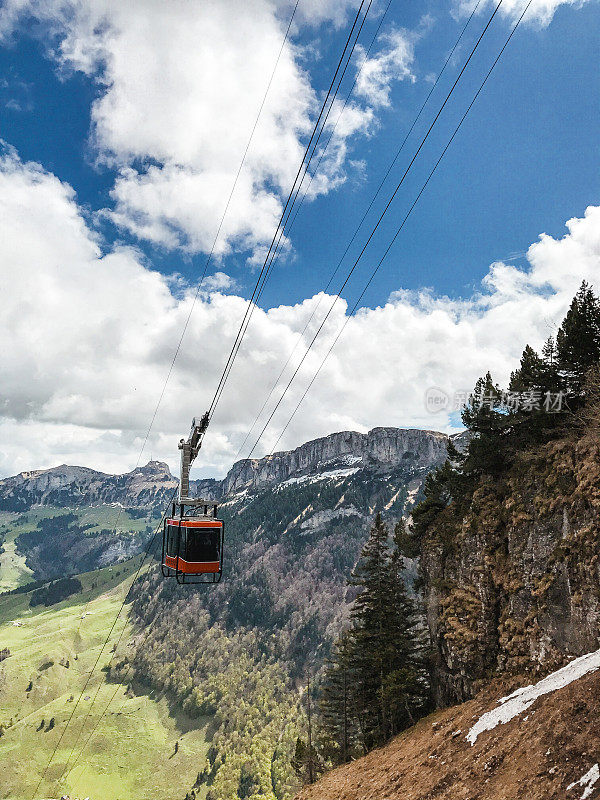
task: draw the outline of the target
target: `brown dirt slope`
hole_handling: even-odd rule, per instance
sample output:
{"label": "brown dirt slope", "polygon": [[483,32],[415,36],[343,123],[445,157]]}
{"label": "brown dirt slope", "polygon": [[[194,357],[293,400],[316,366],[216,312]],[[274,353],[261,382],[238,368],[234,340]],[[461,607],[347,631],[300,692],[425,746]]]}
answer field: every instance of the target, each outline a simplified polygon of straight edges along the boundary
{"label": "brown dirt slope", "polygon": [[600,672],[594,672],[551,694],[538,698],[526,712],[507,723],[480,734],[472,747],[466,740],[466,734],[482,714],[494,708],[498,699],[530,681],[524,680],[495,682],[471,701],[433,714],[382,748],[353,763],[330,772],[314,785],[306,788],[298,795],[297,800],[580,800],[600,800],[600,780],[585,794],[586,786],[567,787],[580,779],[600,761]]}

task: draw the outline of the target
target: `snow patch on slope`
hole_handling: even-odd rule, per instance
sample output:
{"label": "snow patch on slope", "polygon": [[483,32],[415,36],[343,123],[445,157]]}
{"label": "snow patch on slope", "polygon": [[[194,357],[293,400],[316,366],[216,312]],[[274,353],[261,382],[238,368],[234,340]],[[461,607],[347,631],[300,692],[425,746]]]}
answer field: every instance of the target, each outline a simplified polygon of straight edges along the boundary
{"label": "snow patch on slope", "polygon": [[355,467],[353,468],[331,470],[312,475],[307,475],[289,478],[280,484],[282,486],[287,486],[297,484],[318,482],[324,480],[341,478],[349,476],[359,471],[360,467]]}
{"label": "snow patch on slope", "polygon": [[505,724],[528,709],[539,697],[560,689],[589,673],[598,670],[600,666],[600,649],[577,659],[535,684],[518,689],[510,695],[499,700],[499,707],[482,715],[475,725],[469,731],[466,738],[472,746],[482,732],[494,729],[498,724]]}
{"label": "snow patch on slope", "polygon": [[335,519],[352,516],[360,516],[360,513],[353,505],[347,508],[339,508],[335,510],[324,510],[317,512],[307,519],[302,522],[300,526],[302,530],[313,530],[323,526]]}
{"label": "snow patch on slope", "polygon": [[567,787],[567,791],[579,787],[584,788],[584,791],[579,800],[586,800],[591,797],[595,785],[600,778],[600,764],[595,764],[590,770],[577,781],[571,784]]}

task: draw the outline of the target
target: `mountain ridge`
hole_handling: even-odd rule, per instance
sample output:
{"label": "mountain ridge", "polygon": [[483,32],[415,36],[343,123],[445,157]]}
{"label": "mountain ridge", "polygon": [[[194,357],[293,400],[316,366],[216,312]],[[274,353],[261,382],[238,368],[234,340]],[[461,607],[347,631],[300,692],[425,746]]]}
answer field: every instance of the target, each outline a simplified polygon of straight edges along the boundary
{"label": "mountain ridge", "polygon": [[[289,451],[282,451],[257,459],[243,459],[235,462],[223,479],[205,478],[190,481],[192,492],[209,500],[219,500],[234,491],[245,489],[255,491],[286,480],[310,475],[322,467],[348,467],[347,459],[352,456],[355,468],[367,466],[377,469],[401,465],[409,467],[425,469],[444,460],[449,436],[436,431],[381,426],[364,433],[349,431],[336,432],[307,442]],[[117,504],[132,508],[156,506],[165,503],[177,486],[177,481],[164,461],[151,460],[147,464],[122,474],[110,474],[88,467],[64,464],[42,470],[28,470],[0,480],[0,510],[24,511],[34,505],[80,506],[84,505]]]}

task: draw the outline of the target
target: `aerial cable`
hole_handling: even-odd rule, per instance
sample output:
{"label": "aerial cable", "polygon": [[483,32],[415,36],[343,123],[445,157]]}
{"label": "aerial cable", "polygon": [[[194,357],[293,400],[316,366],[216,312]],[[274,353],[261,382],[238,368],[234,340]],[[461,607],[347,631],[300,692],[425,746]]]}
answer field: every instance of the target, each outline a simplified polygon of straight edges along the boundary
{"label": "aerial cable", "polygon": [[[243,167],[268,95],[282,54],[289,35],[300,0],[296,0],[272,71],[249,137],[222,215],[209,253],[205,262],[203,272],[197,284],[196,290],[168,371],[155,407],[133,470],[138,468],[161,405],[187,330],[201,290],[202,284],[213,256],[216,245]],[[111,528],[116,530],[122,514],[123,508],[119,507]],[[89,599],[84,608],[84,612],[78,624],[76,635],[78,632],[90,601]]]}
{"label": "aerial cable", "polygon": [[[349,34],[348,35],[342,54],[340,58],[335,72],[328,92],[322,107],[321,110],[305,152],[302,162],[300,166],[293,186],[283,211],[282,219],[284,215],[288,204],[291,197],[299,176],[302,170],[302,168],[306,159],[306,155],[310,152],[312,141],[320,123],[321,118],[326,107],[334,85],[336,81],[337,75],[344,60],[345,55],[353,35],[354,30],[360,17],[362,9],[366,0],[362,0],[361,4],[358,10]],[[173,367],[181,346],[191,315],[193,308],[193,304],[189,313],[177,348],[173,358],[169,372],[166,379],[158,402],[156,407],[145,439],[142,448],[142,453],[148,438],[151,428],[153,424],[159,407],[165,392],[168,381],[172,372]],[[59,744],[70,723],[72,719],[77,706],[80,701],[84,691],[88,684],[92,674],[97,664],[105,645],[104,645],[96,663],[92,669],[84,687],[78,700],[73,709],[66,726],[62,733],[61,737],[59,740]],[[348,60],[343,70],[342,75],[342,79],[346,70],[360,32],[362,29],[366,15],[364,16],[358,32],[348,56]],[[93,701],[81,727],[78,735],[76,741],[77,742],[79,738],[91,711],[93,703]],[[339,89],[341,82],[341,77],[337,87],[337,88],[332,98],[331,103],[327,112],[323,126],[331,109],[335,95]],[[120,614],[124,603],[121,607],[109,632],[109,638],[116,623],[116,620]],[[306,163],[310,163],[310,159],[314,154],[318,141],[318,137],[312,149],[309,159]],[[213,244],[213,248],[207,260],[207,264],[205,267],[205,271],[213,251],[219,234],[217,231],[217,235]],[[259,274],[259,280],[257,281],[257,285],[249,302],[249,308],[260,282],[261,277]],[[56,752],[55,750],[40,780],[40,785],[42,780],[49,765],[53,759]],[[196,294],[194,299],[194,303],[195,303],[199,294],[200,289],[201,285],[201,280],[197,288]],[[265,259],[265,265],[263,265],[263,270],[261,270],[261,275],[263,274],[266,263],[269,256],[269,252],[267,255],[267,259]],[[222,391],[222,382],[221,380],[218,388],[216,392]],[[279,224],[275,234],[273,238],[272,246],[276,236],[279,229]],[[291,19],[286,34],[286,39],[288,33],[291,26]],[[371,5],[372,0],[369,0],[367,11],[367,13]],[[74,751],[74,747],[69,757],[67,764],[68,765],[70,759]],[[155,533],[150,543],[150,547],[157,534]],[[241,165],[236,177],[236,181],[239,176],[241,169]],[[294,9],[294,14],[298,4],[299,0],[297,0],[296,5]],[[244,156],[244,159],[247,152],[248,148],[247,146]],[[226,370],[229,365],[229,358],[226,366]],[[95,696],[97,696],[99,690],[99,686]],[[256,127],[256,122],[253,130],[253,134]],[[213,406],[211,403],[211,411],[213,410]],[[240,331],[242,331],[242,327],[240,327]],[[231,194],[229,199],[231,201]],[[222,218],[221,225],[222,225],[223,220]],[[231,193],[233,195],[233,189]],[[270,87],[271,80],[269,84]],[[319,137],[321,134],[319,132]],[[223,219],[225,215],[224,213]],[[263,104],[264,106],[264,99]],[[261,109],[262,111],[262,104]],[[141,452],[140,457],[141,459]],[[164,521],[164,514],[163,519]],[[293,14],[292,17],[293,20]],[[278,58],[279,61],[279,55]],[[272,75],[271,78],[272,81]],[[281,225],[281,219],[280,222]],[[239,337],[239,331],[238,334]],[[230,356],[231,359],[231,353]],[[136,575],[137,578],[137,572]]]}
{"label": "aerial cable", "polygon": [[[81,747],[75,759],[69,767],[69,763],[75,749],[76,741],[70,754],[64,769],[62,773],[56,781],[56,785],[65,780],[66,780],[75,767],[92,738],[98,729],[109,708],[112,704],[119,690],[125,686],[126,680],[132,669],[132,662],[130,661],[127,668],[105,706],[101,713],[99,718]],[[153,629],[149,625],[147,631],[141,643],[141,647],[146,643]],[[126,700],[121,704],[121,709],[124,707]],[[101,684],[98,688],[94,701],[96,698]],[[81,734],[83,730],[83,725],[79,733]],[[117,648],[119,643],[120,639],[117,643]]]}
{"label": "aerial cable", "polygon": [[[55,781],[56,786],[71,772],[86,746],[111,702],[114,696],[112,696],[107,706],[102,713],[98,723],[80,750],[75,761],[68,770],[69,764],[74,753],[78,742],[83,732],[97,698],[104,682],[100,682],[92,699],[88,710],[84,718],[62,772]],[[113,654],[109,663],[111,665],[123,636],[127,623],[125,623],[115,644]],[[160,523],[155,532],[152,541],[154,541],[164,521],[166,515],[166,511]],[[131,664],[117,687],[117,692],[131,669]],[[159,539],[152,555],[156,556],[158,552]],[[152,630],[149,625],[147,634],[144,640],[144,643]],[[132,583],[125,597],[129,596],[133,583]],[[176,493],[174,493],[169,503],[174,499]]]}
{"label": "aerial cable", "polygon": [[[446,68],[465,32],[468,25],[479,7],[481,0],[477,0],[476,4],[472,10],[460,34],[448,56],[441,70],[431,88],[411,126],[405,136],[394,158],[390,164],[359,224],[347,246],[324,291],[327,292],[339,268],[371,209],[381,189],[394,166],[408,138],[412,132],[433,92],[437,86]],[[313,180],[318,171],[321,162],[333,137],[337,125],[345,109],[357,82],[365,62],[364,62],[357,74],[349,92],[323,151],[321,152],[319,160],[289,226],[288,224],[297,194],[288,213],[284,226],[287,234],[291,230],[307,195]],[[282,229],[268,268],[259,291],[254,300],[254,304],[250,312],[240,339],[246,331],[253,313],[262,293],[264,286],[269,275],[283,238],[283,229]],[[304,329],[300,335],[286,364],[284,370],[297,346],[302,339],[305,332],[321,304],[322,296],[318,301]],[[381,27],[384,18],[391,4],[390,0],[368,49],[365,58],[366,60]],[[258,415],[260,416],[280,378],[279,376]],[[306,168],[298,190],[299,191],[306,176],[307,170]],[[224,379],[227,380],[231,369],[231,365]],[[239,344],[236,351],[240,348],[241,344]],[[216,401],[220,399],[220,393]]]}
{"label": "aerial cable", "polygon": [[376,266],[356,301],[350,313],[347,317],[322,361],[281,432],[272,449],[270,455],[274,452],[313,384],[347,325],[357,309],[359,304],[412,212],[426,188],[480,94],[512,38],[534,0],[528,0],[527,4],[514,25],[502,48],[499,52],[470,103],[453,132],[448,142],[429,174],[417,196],[408,211],[383,255]]}
{"label": "aerial cable", "polygon": [[[208,411],[210,419],[213,414],[230,371],[230,367],[235,359],[247,326],[246,322],[253,312],[255,298],[261,286],[269,261],[277,240],[289,205],[296,191],[296,187],[306,163],[309,155],[312,159],[311,148],[327,106],[339,73],[366,0],[362,0],[361,4],[357,11],[328,90],[296,174],[294,181],[287,198],[274,234],[251,296],[248,300],[245,313],[237,333]],[[356,44],[356,38],[347,57],[350,58]],[[369,8],[373,0],[369,0]],[[334,93],[332,100],[336,98]]]}
{"label": "aerial cable", "polygon": [[[351,29],[349,33],[341,56],[336,69],[329,91],[322,107],[316,124],[306,150],[305,155],[309,152],[313,139],[323,113],[325,106],[326,105],[332,90],[334,84],[350,42],[355,28],[360,17],[362,9],[366,0],[362,0],[361,4],[358,10]],[[165,391],[177,357],[179,353],[183,339],[191,317],[191,313],[193,309],[193,305],[192,305],[185,324],[184,329],[173,357],[169,371],[166,378],[157,404],[152,417],[151,422],[149,427],[138,459],[138,463],[148,438],[149,434],[154,422],[160,405],[164,396]],[[43,772],[34,794],[35,795],[44,778],[50,764],[53,760],[60,744],[73,718],[76,709],[80,702],[84,692],[98,663],[107,642],[106,641],[87,679],[80,695],[71,712],[71,714],[67,721],[66,725],[62,732],[58,742]],[[109,633],[107,640],[110,636],[125,603],[123,600],[123,603],[117,614]],[[195,304],[201,288],[201,280],[198,284],[193,304]],[[286,32],[286,38],[283,43],[277,60],[278,60],[288,35],[291,25],[291,19]],[[298,176],[300,175],[304,162],[304,158],[299,168],[294,185],[297,183]],[[150,548],[157,534],[156,531],[149,544]],[[218,236],[217,232],[211,255],[214,250]],[[132,583],[132,586],[141,568],[141,564]],[[300,0],[297,0],[294,10],[294,14],[298,4]],[[255,293],[253,295],[249,302],[249,307],[255,294]],[[265,260],[265,264],[260,272],[262,273],[266,264],[266,258]],[[208,265],[208,258],[205,267],[205,272]],[[277,234],[277,230],[273,240],[274,241]],[[149,552],[149,548],[148,548],[145,555]],[[352,50],[353,50],[356,43],[355,41]],[[238,178],[240,172],[238,170]],[[369,7],[372,1],[370,0]],[[270,87],[271,82],[270,80],[269,85]],[[254,133],[256,125],[253,130]],[[288,203],[290,198],[288,196]],[[220,384],[218,388],[219,389],[221,384]],[[175,495],[174,491],[173,497]],[[261,109],[262,111],[262,104]],[[290,196],[291,198],[291,191]],[[285,214],[285,207],[284,212]],[[260,275],[259,280],[260,282]],[[164,521],[164,514],[163,519]]]}
{"label": "aerial cable", "polygon": [[269,416],[253,446],[247,458],[249,458],[258,444],[303,364],[339,299],[343,290],[346,286],[390,207],[405,179],[433,129],[488,29],[502,4],[503,0],[499,0],[486,24],[443,102],[392,194],[357,257],[351,267],[312,339]]}
{"label": "aerial cable", "polygon": [[[365,54],[365,59],[362,64],[356,75],[352,86],[346,96],[344,103],[333,127],[330,135],[325,145],[320,154],[319,160],[315,169],[305,190],[299,205],[296,209],[292,220],[288,228],[288,224],[296,200],[301,189],[308,171],[308,167],[326,125],[327,119],[333,107],[333,100],[330,105],[313,148],[313,151],[306,165],[303,175],[291,206],[287,214],[287,218],[284,223],[279,233],[278,239],[269,263],[268,268],[258,292],[255,298],[242,334],[242,339],[248,327],[253,314],[262,294],[264,287],[278,255],[280,246],[283,240],[283,233],[289,233],[294,223],[303,204],[313,180],[317,172],[331,142],[338,124],[343,114],[370,53],[379,33],[393,0],[389,0],[386,8],[380,20],[374,35]],[[370,8],[371,3],[369,3],[356,38],[357,41]],[[339,80],[336,94],[339,89],[347,68],[350,62],[350,56]],[[276,385],[280,378],[278,378],[262,408],[258,415],[259,417],[269,400]],[[283,369],[284,371],[288,363],[303,335],[304,330],[298,340]],[[222,387],[213,408],[213,412],[221,396],[223,389]],[[225,380],[226,381],[231,371],[232,365],[229,366]],[[251,431],[250,429],[242,445],[242,449]],[[325,290],[326,292],[334,276],[332,276]],[[311,317],[316,313],[316,307]],[[241,342],[238,348],[238,352],[241,346]]]}
{"label": "aerial cable", "polygon": [[282,54],[287,41],[300,0],[296,0],[289,22],[264,94],[249,137],[222,215],[209,253],[205,262],[202,274],[197,284],[195,293],[188,313],[165,380],[142,445],[140,456],[145,448],[159,409],[163,399],[186,333],[202,287],[203,282],[213,255],[243,167],[268,95]]}
{"label": "aerial cable", "polygon": [[[372,208],[382,188],[390,174],[406,143],[448,65],[480,4],[482,0],[478,0],[461,31],[411,125],[382,178],[372,198],[361,219],[321,294],[287,358],[286,362],[280,371],[237,452],[234,462],[239,458],[255,426],[262,415],[298,347],[303,340],[306,333],[348,252]],[[331,135],[325,147],[326,150],[337,125],[341,117],[360,74],[359,70],[352,88],[348,94],[343,108],[338,117]],[[288,231],[292,228],[310,186],[310,182],[290,225]],[[311,180],[316,174],[325,151],[323,151]],[[366,54],[367,58],[375,40],[375,36]],[[384,16],[391,4],[390,0]]]}
{"label": "aerial cable", "polygon": [[[155,531],[146,549],[118,611],[109,629],[108,633],[99,653],[85,681],[78,698],[73,706],[69,717],[65,726],[45,767],[33,793],[30,800],[34,800],[43,781],[47,771],[55,756],[67,730],[73,719],[76,710],[79,704],[112,634],[118,619],[127,601],[131,589],[140,575],[141,570],[149,554],[153,544],[166,516],[166,510],[160,522]],[[170,503],[174,499],[177,491],[177,486],[172,495]]]}

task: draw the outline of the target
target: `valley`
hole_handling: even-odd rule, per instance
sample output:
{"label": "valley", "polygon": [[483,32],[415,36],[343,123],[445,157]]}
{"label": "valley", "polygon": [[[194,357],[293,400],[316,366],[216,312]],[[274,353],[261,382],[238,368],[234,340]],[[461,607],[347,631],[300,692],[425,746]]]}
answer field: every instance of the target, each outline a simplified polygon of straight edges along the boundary
{"label": "valley", "polygon": [[[376,511],[391,528],[418,508],[402,562],[402,581],[413,598],[423,592],[423,576],[428,580],[420,625],[432,630],[433,686],[441,703],[468,701],[447,711],[437,711],[389,745],[390,769],[379,749],[353,766],[331,773],[301,798],[362,800],[401,789],[415,758],[423,761],[413,798],[452,798],[462,783],[445,765],[470,754],[451,734],[473,717],[472,708],[489,709],[504,688],[526,683],[528,675],[547,672],[549,664],[531,648],[541,628],[532,610],[556,625],[543,640],[554,652],[552,665],[565,662],[563,614],[545,600],[566,574],[571,585],[587,593],[589,636],[570,641],[574,656],[591,650],[595,641],[595,607],[590,575],[569,558],[571,542],[588,535],[594,571],[597,529],[589,527],[590,509],[597,502],[588,485],[597,485],[594,427],[578,438],[548,445],[537,461],[517,459],[502,483],[484,484],[465,528],[449,535],[450,517],[442,528],[437,520],[450,514],[443,504],[431,505],[450,463],[444,459],[449,446],[456,459],[469,452],[469,437],[463,434],[450,440],[441,433],[380,428],[367,434],[333,434],[272,458],[236,464],[223,480],[195,481],[193,490],[218,499],[226,530],[225,575],[223,582],[207,591],[206,587],[184,587],[161,577],[156,558],[160,558],[160,533],[152,538],[169,483],[165,466],[154,461],[143,468],[143,494],[154,501],[145,507],[139,506],[139,474],[104,478],[99,490],[97,472],[61,469],[0,482],[0,503],[15,503],[15,485],[23,511],[3,510],[0,532],[5,546],[0,559],[0,578],[13,590],[0,597],[0,648],[11,653],[0,663],[1,756],[11,767],[0,778],[1,791],[11,800],[25,800],[57,747],[44,780],[45,797],[146,798],[150,790],[158,796],[182,800],[293,799],[304,783],[297,752],[307,734],[306,686],[309,678],[321,692],[323,668],[334,655],[336,638],[349,627],[358,590],[347,579],[357,564]],[[500,625],[515,631],[513,616],[505,613],[496,631],[477,610],[475,596],[487,607],[495,593],[504,598],[508,579],[524,563],[535,581],[512,595],[528,600],[530,611],[523,630],[509,638]],[[510,514],[515,514],[515,525],[534,525],[525,538],[537,562],[513,545],[509,546],[512,563],[497,544],[497,531],[511,531]],[[118,622],[62,741],[59,740],[113,618],[127,594],[123,623]],[[464,797],[475,791],[489,798],[505,778],[499,769],[497,784],[486,767],[482,777],[464,780]],[[82,589],[61,602],[52,602],[53,579],[71,573],[82,582]],[[476,654],[513,659],[508,672],[498,665],[486,674],[494,679],[489,689]],[[528,477],[547,469],[542,503]],[[51,605],[30,607],[33,588],[49,593]],[[491,748],[489,760],[510,761],[500,740]],[[385,764],[367,780],[375,794],[364,793],[362,771]],[[567,512],[564,486],[577,487],[577,501]],[[583,769],[586,751],[573,745],[573,763]],[[55,492],[57,479],[70,504],[60,508]],[[131,590],[128,588],[148,546],[150,554]],[[563,545],[557,541],[556,508],[561,508]],[[416,560],[414,531],[420,536],[421,563]],[[590,691],[575,706],[588,709]],[[509,503],[520,486],[521,506]],[[386,783],[391,770],[399,774],[393,786]],[[82,740],[75,741],[81,724],[86,728]],[[523,508],[534,508],[536,516],[523,515]],[[75,765],[58,784],[66,765]],[[515,741],[526,737],[520,724]],[[444,768],[430,764],[432,753]],[[485,592],[475,583],[484,575]],[[561,770],[561,781],[575,773]]]}
{"label": "valley", "polygon": [[[113,786],[128,774],[127,796],[137,800],[136,785],[151,786],[130,765],[138,763],[159,781],[159,764],[170,756],[178,733],[180,760],[187,753],[195,768],[178,772],[176,798],[193,790],[196,798],[236,797],[241,778],[268,797],[291,799],[300,785],[290,762],[306,719],[299,703],[312,654],[317,650],[320,664],[334,635],[344,623],[353,596],[345,582],[360,552],[375,508],[384,508],[389,519],[398,518],[413,506],[427,471],[444,460],[447,438],[441,434],[384,428],[370,434],[338,433],[269,460],[234,466],[224,481],[196,482],[195,491],[210,489],[221,500],[220,513],[226,524],[226,571],[223,583],[211,590],[180,587],[159,577],[154,560],[133,587],[124,636],[113,659],[112,679],[123,681],[99,731],[65,784],[72,796],[94,796],[98,786],[112,798]],[[65,469],[0,482],[0,504],[26,504],[22,512],[4,511],[4,540],[34,546],[18,556],[28,572],[10,586],[14,549],[0,556],[0,573],[10,587],[61,576],[66,562],[78,567],[121,555],[113,543],[128,536],[138,551],[147,544],[163,495],[165,467],[154,462],[144,468],[144,491],[157,502],[141,509],[138,477],[107,478],[98,490],[98,475],[91,470]],[[4,594],[0,648],[22,649],[31,625],[45,624],[38,648],[23,649],[22,663],[11,655],[5,662],[8,716],[35,713],[7,731],[0,744],[17,757],[37,747],[40,768],[56,743],[54,728],[40,741],[38,711],[46,717],[53,711],[59,731],[69,715],[67,699],[82,689],[84,671],[99,644],[99,636],[126,587],[139,556],[83,575],[84,591],[48,609],[28,607],[30,594]],[[48,640],[55,642],[46,655],[55,663],[41,674],[43,700],[33,692],[22,707],[20,674],[36,676]],[[89,730],[118,684],[100,682],[107,672],[97,672],[83,698],[100,689],[85,729]],[[53,762],[55,776],[67,760],[77,726],[92,701],[83,701]],[[21,799],[32,785],[25,768],[11,773]],[[133,728],[136,719],[142,725],[145,757],[141,760]],[[115,518],[119,524],[111,539],[105,533]],[[110,645],[97,669],[111,662]],[[166,783],[160,783],[160,797],[171,797]],[[79,620],[88,598],[91,615]],[[61,495],[69,501],[63,508],[53,505]],[[414,567],[407,563],[407,580],[414,580]],[[152,548],[154,558],[161,552],[158,539]],[[100,540],[102,548],[82,546]],[[59,666],[68,657],[70,669]]]}
{"label": "valley", "polygon": [[[0,663],[0,764],[0,796],[11,800],[31,795],[55,746],[59,748],[40,788],[41,796],[122,797],[144,800],[150,791],[163,798],[180,800],[179,780],[193,784],[209,746],[206,734],[211,718],[192,718],[170,704],[166,697],[106,681],[108,662],[121,658],[135,646],[134,629],[126,616],[116,624],[62,742],[58,741],[130,584],[139,559],[130,560],[117,568],[110,567],[80,576],[82,592],[49,608],[30,608],[28,593],[4,596],[0,605],[0,644],[9,653]],[[81,759],[75,761],[80,748],[98,725]],[[61,775],[75,746],[70,765],[75,767],[61,780]],[[101,720],[102,712],[111,700],[107,713]]]}

